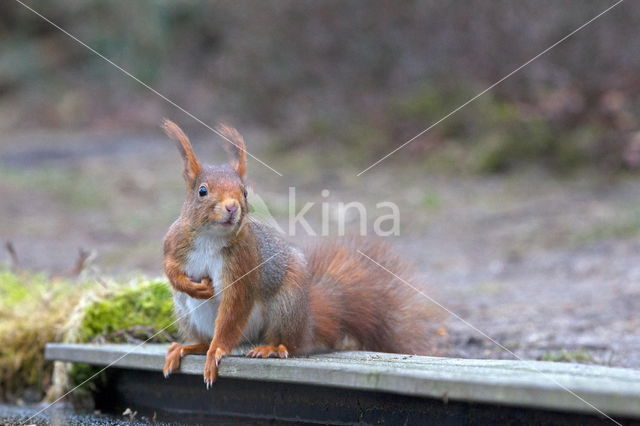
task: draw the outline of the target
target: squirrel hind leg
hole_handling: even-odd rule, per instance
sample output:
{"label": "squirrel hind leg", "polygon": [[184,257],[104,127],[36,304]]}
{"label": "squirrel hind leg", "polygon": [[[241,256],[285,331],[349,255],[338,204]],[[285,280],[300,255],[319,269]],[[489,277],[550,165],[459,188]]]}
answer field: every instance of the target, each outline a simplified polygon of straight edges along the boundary
{"label": "squirrel hind leg", "polygon": [[289,352],[286,346],[282,344],[277,345],[279,346],[271,345],[266,345],[258,346],[249,351],[246,356],[254,358],[267,358],[271,357],[288,358]]}
{"label": "squirrel hind leg", "polygon": [[182,357],[191,354],[205,354],[209,348],[209,344],[202,343],[191,345],[184,345],[174,342],[169,347],[165,359],[165,363],[163,367],[163,372],[165,379],[173,372],[179,369]]}

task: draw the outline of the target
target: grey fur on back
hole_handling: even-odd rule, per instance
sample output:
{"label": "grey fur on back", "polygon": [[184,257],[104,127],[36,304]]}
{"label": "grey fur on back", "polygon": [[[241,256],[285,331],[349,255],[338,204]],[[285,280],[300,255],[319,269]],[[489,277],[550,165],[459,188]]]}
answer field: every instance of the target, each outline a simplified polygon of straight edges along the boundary
{"label": "grey fur on back", "polygon": [[251,230],[255,235],[259,256],[259,263],[264,262],[261,267],[262,286],[268,295],[272,295],[277,292],[285,276],[292,253],[295,249],[279,236],[276,233],[273,229],[266,225],[250,221],[249,225]]}

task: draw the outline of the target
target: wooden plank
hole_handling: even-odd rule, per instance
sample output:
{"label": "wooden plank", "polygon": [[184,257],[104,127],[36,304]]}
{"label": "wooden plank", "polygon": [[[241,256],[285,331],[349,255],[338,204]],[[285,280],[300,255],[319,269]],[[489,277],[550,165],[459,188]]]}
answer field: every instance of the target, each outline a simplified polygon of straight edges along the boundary
{"label": "wooden plank", "polygon": [[[225,357],[220,366],[220,377],[272,382],[283,382],[382,392],[420,397],[525,407],[597,414],[591,404],[607,414],[640,418],[640,371],[628,369],[576,364],[529,361],[455,359],[362,352],[342,352],[287,359],[251,359],[239,356]],[[127,345],[50,344],[46,348],[46,359],[105,365],[117,361],[113,366],[125,368],[160,371],[167,345],[146,345],[139,347]],[[203,372],[204,356],[186,356],[182,364],[181,373],[198,375]]]}

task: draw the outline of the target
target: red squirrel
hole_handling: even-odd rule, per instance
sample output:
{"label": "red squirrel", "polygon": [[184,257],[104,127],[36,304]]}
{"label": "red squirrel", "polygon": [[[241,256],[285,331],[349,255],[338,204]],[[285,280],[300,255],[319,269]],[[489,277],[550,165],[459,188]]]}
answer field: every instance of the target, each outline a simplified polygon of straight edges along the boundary
{"label": "red squirrel", "polygon": [[187,192],[180,216],[171,226],[164,240],[164,269],[173,289],[175,311],[182,334],[196,344],[185,345],[174,342],[169,346],[163,371],[165,377],[179,368],[181,358],[188,354],[206,354],[204,381],[208,387],[217,379],[219,361],[240,343],[259,343],[246,354],[250,357],[285,357],[323,350],[355,349],[399,353],[424,354],[428,349],[426,308],[414,291],[359,253],[360,251],[401,276],[406,270],[404,263],[379,242],[351,240],[325,242],[310,250],[302,251],[280,237],[273,229],[250,218],[245,184],[246,152],[244,140],[235,129],[222,125],[217,130],[234,145],[231,164],[205,166],[198,160],[186,135],[175,123],[165,120],[163,126],[165,133],[176,142],[184,162],[184,176]]}

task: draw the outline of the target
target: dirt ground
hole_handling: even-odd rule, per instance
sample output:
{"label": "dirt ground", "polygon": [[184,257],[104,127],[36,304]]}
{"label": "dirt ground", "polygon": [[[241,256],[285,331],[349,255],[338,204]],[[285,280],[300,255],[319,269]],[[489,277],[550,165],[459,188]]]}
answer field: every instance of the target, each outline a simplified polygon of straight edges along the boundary
{"label": "dirt ground", "polygon": [[[298,210],[307,202],[316,202],[308,218],[317,226],[323,201],[333,213],[337,202],[361,201],[369,207],[368,230],[375,219],[377,202],[392,201],[401,208],[400,236],[389,239],[399,252],[417,265],[429,296],[468,323],[448,313],[442,325],[446,342],[441,355],[468,357],[513,358],[486,335],[523,358],[583,362],[639,368],[640,364],[640,206],[640,179],[634,176],[606,179],[595,173],[559,178],[530,170],[499,177],[436,175],[414,167],[405,167],[401,157],[384,162],[359,178],[354,175],[369,164],[333,169],[319,168],[312,152],[269,154],[268,137],[258,132],[246,134],[250,150],[285,175],[281,177],[250,159],[249,181],[279,222],[286,223],[289,187],[295,187]],[[161,238],[178,213],[182,199],[181,165],[177,151],[158,131],[147,135],[78,133],[64,134],[43,131],[0,137],[0,239],[13,242],[22,266],[54,275],[72,266],[80,247],[93,253],[87,276],[128,276],[138,272],[154,276],[161,275]],[[213,160],[225,158],[214,135],[204,134],[194,139],[194,146],[203,159]],[[0,252],[0,262],[11,263],[7,251]],[[308,241],[308,237],[296,236],[294,242]],[[323,188],[331,191],[328,197],[321,196]]]}

